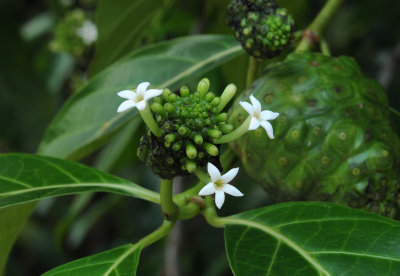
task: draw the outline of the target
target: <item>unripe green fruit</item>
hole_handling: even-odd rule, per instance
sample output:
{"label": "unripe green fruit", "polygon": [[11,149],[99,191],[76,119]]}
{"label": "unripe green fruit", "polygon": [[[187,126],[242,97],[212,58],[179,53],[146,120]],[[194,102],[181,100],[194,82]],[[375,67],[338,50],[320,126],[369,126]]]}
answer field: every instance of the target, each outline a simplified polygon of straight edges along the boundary
{"label": "unripe green fruit", "polygon": [[280,8],[273,0],[231,0],[228,9],[228,17],[227,15],[228,24],[235,32],[235,37],[242,45],[245,50],[251,55],[259,59],[270,58],[279,55],[289,44],[292,38],[294,29],[294,21],[291,15],[284,8]]}
{"label": "unripe green fruit", "polygon": [[[234,150],[240,157],[247,172],[263,185],[272,199],[276,201],[301,200],[329,201],[353,207],[362,208],[392,217],[399,217],[399,187],[400,141],[389,122],[388,105],[385,92],[377,82],[363,76],[357,63],[349,57],[334,58],[315,53],[292,53],[284,61],[269,67],[266,74],[256,81],[246,93],[246,98],[238,99],[248,101],[248,97],[251,93],[262,103],[262,110],[268,109],[280,113],[279,117],[270,123],[274,126],[275,139],[269,139],[262,128],[250,132],[231,144]],[[237,103],[233,105],[231,123],[237,126],[249,115]]]}

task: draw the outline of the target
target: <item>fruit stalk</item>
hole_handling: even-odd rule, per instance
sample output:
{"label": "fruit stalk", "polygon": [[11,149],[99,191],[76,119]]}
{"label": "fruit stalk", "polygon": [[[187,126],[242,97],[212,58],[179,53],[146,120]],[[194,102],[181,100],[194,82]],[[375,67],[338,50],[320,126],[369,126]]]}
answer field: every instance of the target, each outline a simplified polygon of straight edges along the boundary
{"label": "fruit stalk", "polygon": [[316,17],[303,34],[303,38],[297,47],[295,51],[298,52],[308,51],[320,37],[331,19],[344,0],[328,0],[322,9]]}
{"label": "fruit stalk", "polygon": [[177,205],[173,202],[172,188],[173,184],[173,180],[171,179],[162,179],[161,181],[160,196],[160,200],[162,212],[163,212],[167,220],[173,220],[176,218],[178,211]]}

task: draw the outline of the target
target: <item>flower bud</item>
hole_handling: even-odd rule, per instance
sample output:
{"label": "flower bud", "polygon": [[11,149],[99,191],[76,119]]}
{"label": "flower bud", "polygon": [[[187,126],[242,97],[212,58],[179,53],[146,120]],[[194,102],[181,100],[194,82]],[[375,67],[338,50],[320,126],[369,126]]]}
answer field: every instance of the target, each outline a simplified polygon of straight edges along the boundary
{"label": "flower bud", "polygon": [[203,143],[203,139],[202,135],[198,134],[195,134],[193,138],[193,140],[196,144],[201,145]]}
{"label": "flower bud", "polygon": [[230,101],[234,96],[236,92],[237,88],[234,84],[229,84],[224,90],[220,98],[221,98],[221,100],[217,108],[218,109],[217,112],[221,112],[224,108]]}
{"label": "flower bud", "polygon": [[182,97],[186,97],[189,96],[190,92],[188,87],[186,86],[182,86],[180,89],[180,93]]}
{"label": "flower bud", "polygon": [[215,107],[219,105],[221,101],[221,98],[220,97],[216,97],[212,100],[211,104],[214,108]]}
{"label": "flower bud", "polygon": [[197,151],[193,144],[189,143],[187,143],[186,148],[186,154],[188,158],[192,159],[196,158],[197,154]]}
{"label": "flower bud", "polygon": [[203,79],[198,83],[197,90],[200,94],[200,97],[203,98],[204,98],[206,94],[208,91],[210,84],[209,80],[206,78]]}
{"label": "flower bud", "polygon": [[228,118],[228,114],[226,113],[221,113],[217,115],[216,118],[217,122],[225,122]]}
{"label": "flower bud", "polygon": [[232,126],[234,125],[223,123],[219,125],[219,129],[223,132],[222,133],[226,134],[232,132],[234,127]]}
{"label": "flower bud", "polygon": [[214,139],[218,139],[222,136],[222,132],[218,129],[207,129],[207,135],[212,138]]}
{"label": "flower bud", "polygon": [[183,144],[182,141],[179,141],[175,142],[172,146],[172,150],[175,151],[179,151],[181,148]]}
{"label": "flower bud", "polygon": [[186,160],[185,163],[186,168],[189,173],[193,173],[196,169],[197,168],[196,163],[192,160]]}
{"label": "flower bud", "polygon": [[215,98],[215,94],[212,92],[208,92],[205,98],[205,100],[209,103],[211,103],[214,98]]}
{"label": "flower bud", "polygon": [[209,155],[213,156],[217,156],[219,152],[218,148],[214,145],[210,143],[203,143],[203,148]]}
{"label": "flower bud", "polygon": [[173,104],[169,103],[165,103],[164,105],[164,109],[169,113],[173,114],[177,111],[176,110]]}
{"label": "flower bud", "polygon": [[169,133],[171,134],[167,134],[164,139],[166,139],[164,140],[170,143],[173,143],[176,139],[177,138],[175,134]]}
{"label": "flower bud", "polygon": [[160,104],[156,102],[153,102],[150,107],[152,111],[164,117],[168,116],[167,115],[167,114],[163,106]]}

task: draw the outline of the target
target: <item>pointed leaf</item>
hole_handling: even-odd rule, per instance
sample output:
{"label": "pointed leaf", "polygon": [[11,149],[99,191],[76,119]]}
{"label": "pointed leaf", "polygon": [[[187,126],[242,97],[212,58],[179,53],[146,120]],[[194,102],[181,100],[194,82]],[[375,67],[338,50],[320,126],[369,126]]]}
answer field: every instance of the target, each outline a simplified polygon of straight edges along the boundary
{"label": "pointed leaf", "polygon": [[142,247],[141,244],[129,244],[87,257],[73,261],[55,268],[43,274],[43,276],[68,275],[80,276],[95,275],[100,275],[104,276],[113,275],[136,275],[136,271]]}
{"label": "pointed leaf", "polygon": [[132,51],[134,46],[137,46],[140,39],[146,32],[147,28],[163,7],[163,0],[138,0],[134,1],[128,0],[119,0],[117,6],[113,1],[105,0],[99,0],[96,11],[96,22],[99,36],[95,46],[95,55],[90,67],[92,74],[99,72],[116,60]]}
{"label": "pointed leaf", "polygon": [[201,35],[181,38],[164,42],[138,50],[129,55],[94,77],[88,84],[70,98],[50,125],[39,148],[40,154],[70,159],[77,159],[86,155],[100,146],[121,127],[138,115],[136,109],[117,114],[116,110],[121,103],[121,98],[115,94],[119,91],[135,87],[144,80],[151,83],[151,88],[165,88],[176,89],[182,84],[191,79],[196,78],[213,68],[242,53],[241,47],[233,37],[221,35]]}
{"label": "pointed leaf", "polygon": [[238,276],[245,275],[342,275],[400,275],[400,222],[396,221],[367,212],[331,204],[315,202],[291,202],[249,211],[224,219],[228,224],[225,229],[225,240],[229,263],[234,274]]}
{"label": "pointed leaf", "polygon": [[159,195],[156,193],[123,179],[108,174],[81,164],[69,161],[48,157],[38,156],[26,154],[2,154],[0,157],[0,208],[26,202],[38,200],[47,197],[51,197],[92,191],[106,191],[141,198],[153,202],[159,203]]}

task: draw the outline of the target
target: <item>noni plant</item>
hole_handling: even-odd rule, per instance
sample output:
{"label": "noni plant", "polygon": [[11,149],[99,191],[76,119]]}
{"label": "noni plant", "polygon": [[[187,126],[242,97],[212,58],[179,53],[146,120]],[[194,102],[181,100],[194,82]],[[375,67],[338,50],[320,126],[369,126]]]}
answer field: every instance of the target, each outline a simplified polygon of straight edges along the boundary
{"label": "noni plant", "polygon": [[[392,87],[396,87],[398,29],[395,24],[399,5],[385,0],[376,5],[363,1],[276,1],[270,0],[184,1],[173,0],[117,1],[56,1],[30,19],[40,8],[35,6],[25,13],[4,15],[7,33],[12,45],[0,59],[6,65],[0,83],[7,96],[0,95],[0,108],[5,119],[0,142],[0,190],[0,275],[265,275],[400,275],[400,166],[399,113]],[[15,26],[16,19],[24,21],[22,26]],[[10,48],[20,52],[10,54]]]}

